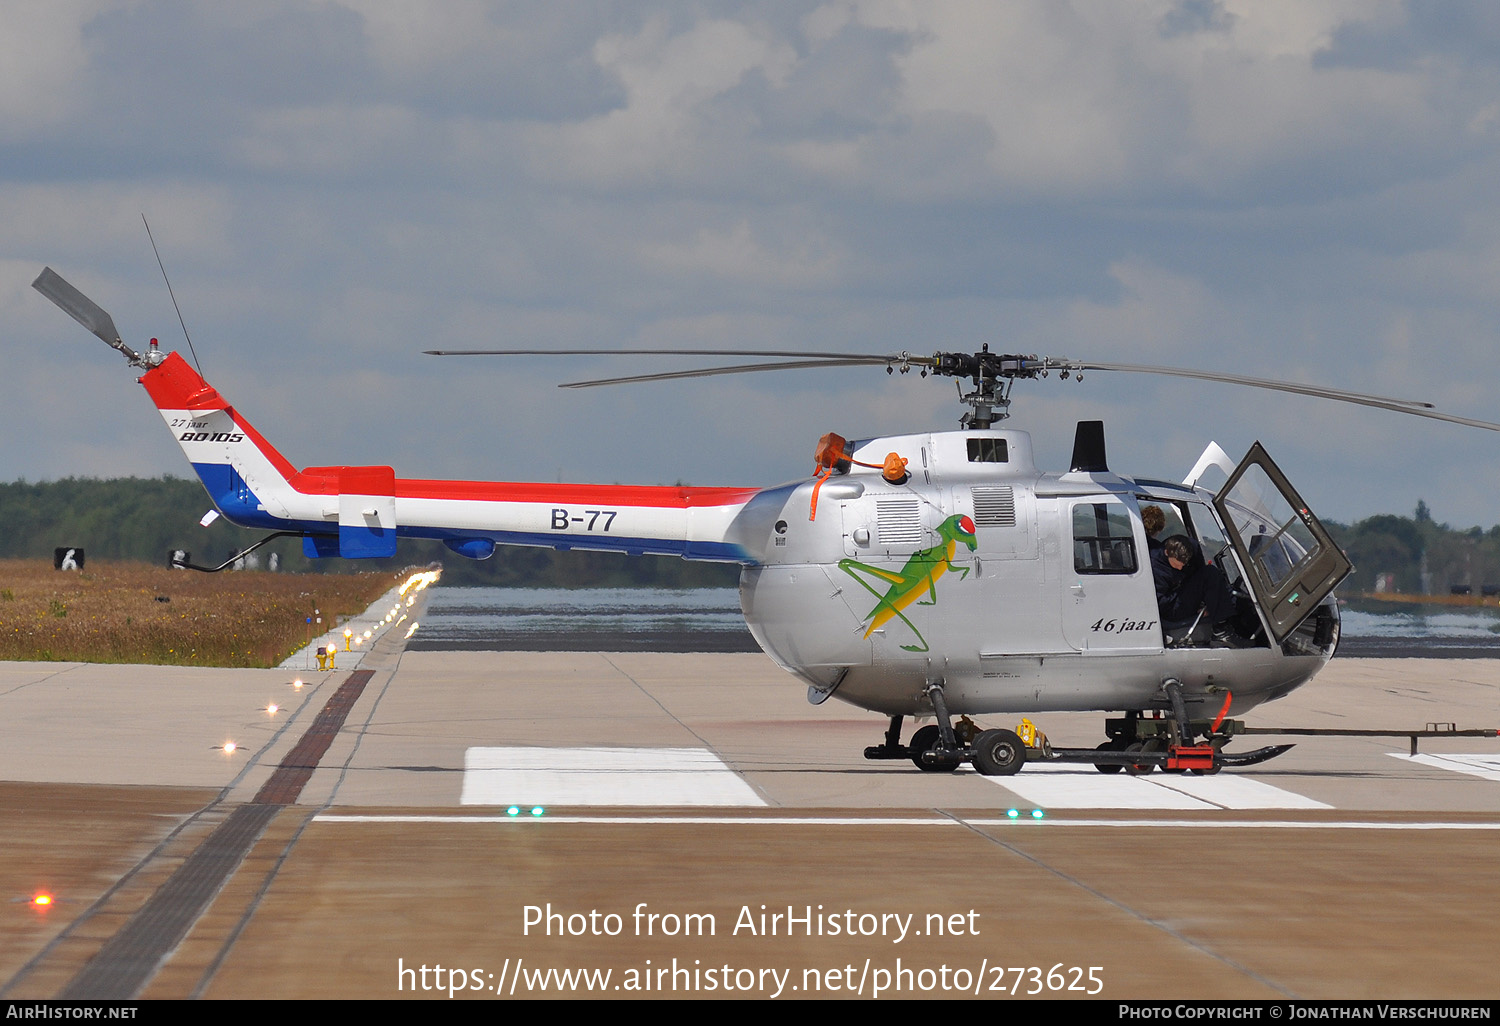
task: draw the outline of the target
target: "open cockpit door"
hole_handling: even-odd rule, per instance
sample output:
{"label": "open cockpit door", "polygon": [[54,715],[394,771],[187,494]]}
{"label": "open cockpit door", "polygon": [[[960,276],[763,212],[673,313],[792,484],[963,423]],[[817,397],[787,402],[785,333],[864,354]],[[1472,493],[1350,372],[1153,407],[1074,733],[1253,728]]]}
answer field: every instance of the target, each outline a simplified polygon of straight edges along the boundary
{"label": "open cockpit door", "polygon": [[1233,548],[1246,572],[1246,581],[1277,643],[1282,643],[1352,569],[1352,565],[1257,441],[1214,499]]}

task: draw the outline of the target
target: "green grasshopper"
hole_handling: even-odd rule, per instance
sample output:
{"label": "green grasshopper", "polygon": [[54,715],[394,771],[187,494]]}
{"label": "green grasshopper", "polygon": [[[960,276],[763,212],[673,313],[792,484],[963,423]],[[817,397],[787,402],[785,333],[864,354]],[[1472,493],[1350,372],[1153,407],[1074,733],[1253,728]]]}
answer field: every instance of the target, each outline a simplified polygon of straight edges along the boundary
{"label": "green grasshopper", "polygon": [[[913,553],[899,572],[876,567],[850,558],[840,559],[838,566],[879,600],[867,616],[871,621],[865,638],[893,618],[900,618],[916,635],[919,645],[900,645],[904,651],[927,652],[929,647],[923,635],[902,611],[926,593],[928,597],[917,604],[936,605],[936,580],[949,570],[958,570],[960,580],[967,576],[969,567],[955,568],[951,561],[956,551],[957,542],[963,541],[971,552],[977,548],[974,523],[967,515],[953,515],[936,528],[941,540],[937,545]],[[891,585],[883,595],[862,576],[860,572]]]}

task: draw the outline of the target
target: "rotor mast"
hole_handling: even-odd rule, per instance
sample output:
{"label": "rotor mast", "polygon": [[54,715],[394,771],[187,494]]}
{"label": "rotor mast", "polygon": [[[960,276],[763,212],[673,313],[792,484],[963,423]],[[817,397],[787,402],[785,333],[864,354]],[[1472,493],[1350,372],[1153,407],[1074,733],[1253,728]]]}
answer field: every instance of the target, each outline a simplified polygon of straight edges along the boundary
{"label": "rotor mast", "polygon": [[[1045,377],[1054,364],[1051,359],[1020,355],[991,353],[987,343],[976,353],[936,353],[930,360],[931,373],[937,375],[971,379],[973,390],[965,393],[963,385],[959,385],[959,401],[971,408],[959,420],[963,430],[984,430],[1009,417],[1010,393],[1016,379]],[[1061,376],[1067,378],[1070,372],[1064,368]]]}

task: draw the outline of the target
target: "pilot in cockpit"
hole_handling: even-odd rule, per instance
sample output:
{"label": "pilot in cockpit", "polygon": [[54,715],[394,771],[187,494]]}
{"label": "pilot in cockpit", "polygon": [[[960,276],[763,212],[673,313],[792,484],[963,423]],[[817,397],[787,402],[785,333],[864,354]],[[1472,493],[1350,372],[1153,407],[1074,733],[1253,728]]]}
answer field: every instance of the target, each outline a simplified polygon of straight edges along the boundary
{"label": "pilot in cockpit", "polygon": [[1246,644],[1234,628],[1233,619],[1237,610],[1237,601],[1221,569],[1205,561],[1197,544],[1188,536],[1179,534],[1167,538],[1151,550],[1150,557],[1163,630],[1167,632],[1205,622],[1211,625],[1213,644],[1240,648]]}

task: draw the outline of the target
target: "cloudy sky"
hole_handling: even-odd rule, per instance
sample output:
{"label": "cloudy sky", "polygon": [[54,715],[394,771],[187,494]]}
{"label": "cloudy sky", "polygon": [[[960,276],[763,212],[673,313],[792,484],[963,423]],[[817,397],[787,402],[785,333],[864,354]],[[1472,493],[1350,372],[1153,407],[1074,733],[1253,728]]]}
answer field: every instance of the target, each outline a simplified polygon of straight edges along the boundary
{"label": "cloudy sky", "polygon": [[[296,464],[391,463],[401,476],[761,485],[807,475],[820,433],[858,437],[956,426],[954,383],[844,369],[560,392],[560,380],[663,369],[663,364],[613,360],[462,361],[421,356],[429,348],[690,346],[882,352],[991,349],[1215,370],[1429,400],[1458,415],[1500,422],[1500,6],[1484,3],[1353,0],[617,3],[343,0],[211,4],[172,0],[9,0],[0,7],[0,395],[0,480],[187,472],[181,456],[122,361],[29,288],[47,263],[110,311],[129,343],[185,347],[141,220],[148,217],[207,377]],[[1014,425],[1034,432],[1040,461],[1063,470],[1077,418],[1105,419],[1113,467],[1138,476],[1182,477],[1210,438],[1237,456],[1259,437],[1319,512],[1336,520],[1412,510],[1419,498],[1455,527],[1499,522],[1500,435],[1289,395],[1128,374],[1018,385]]]}

